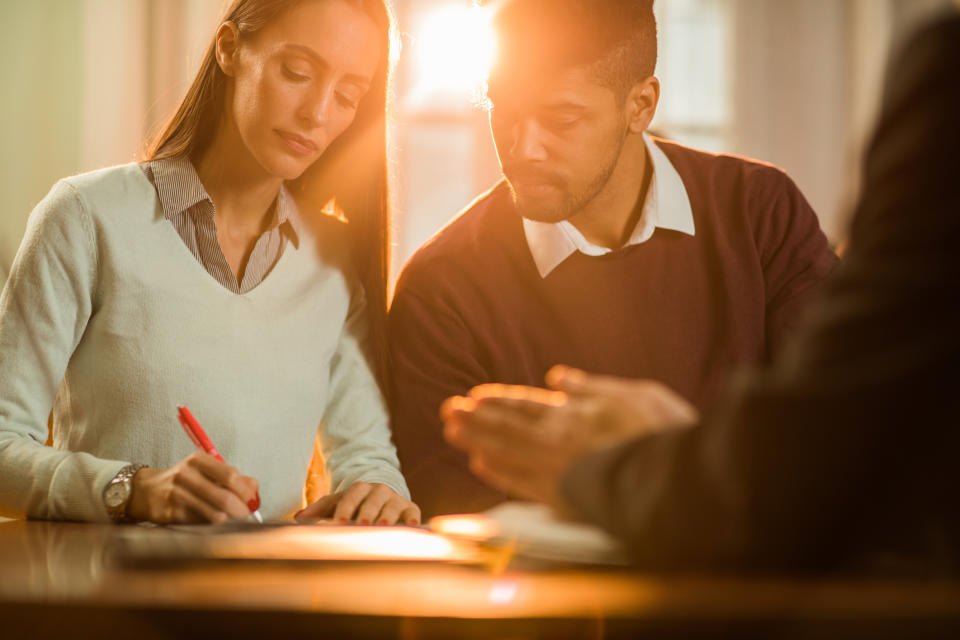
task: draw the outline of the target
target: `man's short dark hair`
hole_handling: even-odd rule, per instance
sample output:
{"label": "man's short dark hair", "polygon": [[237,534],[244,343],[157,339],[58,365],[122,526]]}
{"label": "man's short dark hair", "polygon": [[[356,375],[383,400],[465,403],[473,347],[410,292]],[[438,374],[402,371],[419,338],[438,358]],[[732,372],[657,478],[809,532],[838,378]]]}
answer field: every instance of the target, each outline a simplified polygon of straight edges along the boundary
{"label": "man's short dark hair", "polygon": [[652,0],[501,0],[491,3],[495,12],[493,22],[498,42],[498,54],[491,73],[491,81],[514,79],[519,82],[579,66],[587,66],[599,84],[610,88],[620,97],[625,97],[630,88],[654,73],[657,57],[657,32]]}

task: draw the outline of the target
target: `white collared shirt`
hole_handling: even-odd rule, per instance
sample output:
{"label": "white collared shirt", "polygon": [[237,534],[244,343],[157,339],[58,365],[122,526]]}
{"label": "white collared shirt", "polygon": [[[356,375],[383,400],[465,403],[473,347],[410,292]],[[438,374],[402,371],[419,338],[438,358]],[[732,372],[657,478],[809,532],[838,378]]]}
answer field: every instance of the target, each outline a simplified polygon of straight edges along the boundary
{"label": "white collared shirt", "polygon": [[[680,176],[670,161],[660,148],[645,133],[643,139],[651,160],[653,174],[641,215],[629,239],[624,246],[637,245],[649,240],[656,228],[675,230],[691,236],[696,235],[692,210],[686,189]],[[590,256],[598,256],[608,254],[613,250],[590,243],[577,228],[567,220],[556,223],[537,222],[524,217],[522,221],[526,240],[541,277],[545,278],[561,263],[577,251]]]}

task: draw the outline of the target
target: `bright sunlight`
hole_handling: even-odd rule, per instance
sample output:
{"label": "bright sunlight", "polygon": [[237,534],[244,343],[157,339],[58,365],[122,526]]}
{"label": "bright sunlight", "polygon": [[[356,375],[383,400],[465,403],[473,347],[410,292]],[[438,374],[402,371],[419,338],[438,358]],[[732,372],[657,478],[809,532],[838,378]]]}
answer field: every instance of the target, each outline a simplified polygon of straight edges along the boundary
{"label": "bright sunlight", "polygon": [[484,82],[495,51],[495,39],[491,29],[488,10],[474,6],[442,6],[423,14],[422,18],[414,27],[411,45],[414,67],[414,80],[410,98],[419,106],[429,106],[429,102],[448,103],[468,99]]}

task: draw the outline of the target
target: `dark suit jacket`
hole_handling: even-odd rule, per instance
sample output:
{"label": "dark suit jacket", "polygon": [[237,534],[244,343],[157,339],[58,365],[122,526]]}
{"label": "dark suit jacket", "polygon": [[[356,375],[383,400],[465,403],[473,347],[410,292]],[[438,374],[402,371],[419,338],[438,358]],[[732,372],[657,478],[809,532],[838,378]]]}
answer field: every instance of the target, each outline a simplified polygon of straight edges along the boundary
{"label": "dark suit jacket", "polygon": [[960,186],[960,19],[957,15],[927,27],[894,57],[878,130],[866,157],[863,195],[856,212],[847,255],[798,338],[768,371],[743,376],[728,391],[720,409],[691,431],[640,439],[582,460],[564,479],[564,493],[581,514],[627,541],[638,562],[650,567],[691,568],[835,569],[888,560],[960,574]]}

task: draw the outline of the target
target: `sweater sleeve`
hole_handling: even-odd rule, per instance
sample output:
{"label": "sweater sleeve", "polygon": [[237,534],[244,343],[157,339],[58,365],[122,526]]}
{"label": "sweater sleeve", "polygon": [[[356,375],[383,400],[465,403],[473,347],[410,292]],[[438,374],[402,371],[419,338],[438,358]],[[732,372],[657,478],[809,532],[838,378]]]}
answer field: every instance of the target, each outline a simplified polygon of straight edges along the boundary
{"label": "sweater sleeve", "polygon": [[91,221],[72,185],[60,181],[31,213],[27,230],[0,299],[0,511],[5,515],[48,519],[109,520],[101,498],[102,489],[127,462],[102,460],[84,452],[72,452],[44,446],[47,435],[47,419],[74,349],[81,340],[93,310],[97,273],[97,253]]}
{"label": "sweater sleeve", "polygon": [[751,203],[755,238],[762,265],[765,285],[766,319],[765,323],[766,347],[768,355],[776,354],[787,336],[794,332],[811,300],[835,266],[837,259],[820,227],[817,216],[795,183],[784,172],[765,166],[762,170],[763,180],[758,180]]}
{"label": "sweater sleeve", "polygon": [[469,471],[467,457],[444,442],[439,411],[444,400],[451,396],[465,393],[474,386],[491,380],[480,359],[471,334],[458,313],[439,293],[420,293],[416,282],[423,266],[411,263],[401,276],[389,315],[392,368],[394,429],[402,466],[416,501],[426,517],[443,514],[481,511],[503,500],[504,496],[481,481]]}
{"label": "sweater sleeve", "polygon": [[339,342],[332,358],[328,402],[324,412],[321,434],[321,443],[331,478],[331,491],[341,491],[358,481],[386,484],[399,494],[409,499],[410,494],[400,470],[396,451],[392,443],[385,400],[367,358],[367,344],[369,336],[364,292],[360,285],[352,281],[350,288],[351,303]]}

